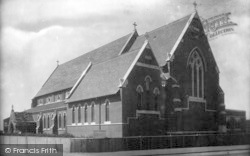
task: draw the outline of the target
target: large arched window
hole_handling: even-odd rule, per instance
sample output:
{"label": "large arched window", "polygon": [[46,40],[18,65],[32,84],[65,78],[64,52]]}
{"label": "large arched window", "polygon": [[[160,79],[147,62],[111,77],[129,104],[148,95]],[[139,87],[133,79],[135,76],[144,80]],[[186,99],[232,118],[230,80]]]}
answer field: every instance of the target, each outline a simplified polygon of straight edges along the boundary
{"label": "large arched window", "polygon": [[94,118],[95,114],[94,115],[95,111],[94,113],[94,107],[95,103],[93,101],[91,104],[91,122],[93,123],[94,122]]}
{"label": "large arched window", "polygon": [[73,106],[72,109],[72,123],[75,123],[75,106]]}
{"label": "large arched window", "polygon": [[88,117],[87,111],[88,107],[87,102],[84,107],[84,122],[87,123],[88,122],[87,115]]}
{"label": "large arched window", "polygon": [[105,105],[105,121],[110,121],[109,116],[109,106],[110,104],[109,100],[106,100]]}
{"label": "large arched window", "polygon": [[202,59],[197,50],[194,50],[189,57],[188,62],[188,66],[191,83],[191,94],[193,97],[204,98],[204,64]]}
{"label": "large arched window", "polygon": [[78,123],[81,123],[81,106],[78,106]]}
{"label": "large arched window", "polygon": [[141,85],[137,86],[136,93],[137,91],[137,108],[138,110],[142,109],[143,95],[143,89]]}
{"label": "large arched window", "polygon": [[154,96],[154,110],[158,110],[159,105],[158,107],[158,105],[159,101],[158,103],[160,93],[159,88],[155,87],[157,88],[154,88],[153,92]]}

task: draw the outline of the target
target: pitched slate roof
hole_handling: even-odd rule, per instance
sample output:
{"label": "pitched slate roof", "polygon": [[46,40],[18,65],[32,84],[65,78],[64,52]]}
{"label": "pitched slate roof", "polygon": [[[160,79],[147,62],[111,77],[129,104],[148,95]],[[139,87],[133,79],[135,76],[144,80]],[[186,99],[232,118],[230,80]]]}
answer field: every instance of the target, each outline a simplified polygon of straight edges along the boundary
{"label": "pitched slate roof", "polygon": [[34,120],[32,114],[27,112],[14,112],[16,122],[34,122]]}
{"label": "pitched slate roof", "polygon": [[[79,78],[82,73],[86,68],[90,61],[91,61],[93,65],[90,70],[84,78],[80,84],[79,88],[88,87],[88,92],[80,93],[81,92],[76,92],[71,96],[70,101],[78,100],[79,96],[84,96],[83,100],[86,98],[97,97],[101,95],[97,89],[101,90],[108,94],[109,93],[114,92],[114,84],[119,85],[117,81],[120,78],[122,78],[121,73],[124,73],[125,68],[129,65],[129,61],[125,61],[118,59],[120,58],[119,53],[126,43],[131,35],[131,33],[121,38],[90,52],[83,55],[77,58],[58,66],[49,78],[42,87],[35,97],[66,89],[73,87]],[[126,54],[137,50],[141,48],[146,38],[148,38],[149,42],[159,64],[161,66],[165,65],[168,53],[172,50],[183,31],[189,20],[193,14],[192,14],[169,24],[156,29],[138,37],[136,39],[128,52],[121,55],[121,57],[130,57],[131,61],[134,54],[128,55]],[[110,77],[112,71],[119,72],[115,75]],[[124,62],[124,67],[120,63]],[[94,83],[97,87],[92,87]],[[118,62],[111,63],[116,60]],[[111,85],[113,86],[107,90],[110,86]],[[115,65],[115,63],[119,64],[121,65]],[[98,82],[103,84],[96,83]],[[113,59],[117,57],[117,59]]]}
{"label": "pitched slate roof", "polygon": [[65,103],[64,101],[60,101],[60,102],[53,103],[51,104],[43,105],[35,107],[32,108],[24,111],[25,112],[29,113],[33,113],[38,112],[51,110],[56,109],[63,107],[67,108],[66,107]]}
{"label": "pitched slate roof", "polygon": [[36,95],[35,97],[41,96],[47,94],[58,91],[70,88],[74,85],[90,61],[94,64],[102,62],[108,60],[117,56],[127,41],[131,34],[129,34],[116,40],[99,48],[87,53],[80,56],[57,67]]}
{"label": "pitched slate roof", "polygon": [[139,46],[140,48],[143,44],[145,40],[145,37],[147,37],[155,56],[160,66],[161,66],[165,65],[167,57],[167,54],[170,53],[170,52],[174,46],[176,44],[177,40],[181,34],[188,21],[193,14],[191,14],[189,15],[184,17],[178,20],[171,23],[158,28],[149,32],[138,37],[133,45],[130,50],[138,49]]}
{"label": "pitched slate roof", "polygon": [[119,90],[119,84],[120,84],[119,80],[122,79],[125,74],[129,68],[139,51],[139,49],[137,49],[132,52],[126,53],[108,61],[97,64],[91,66],[90,69],[85,76],[70,98],[67,102],[79,101],[82,100],[114,94]]}

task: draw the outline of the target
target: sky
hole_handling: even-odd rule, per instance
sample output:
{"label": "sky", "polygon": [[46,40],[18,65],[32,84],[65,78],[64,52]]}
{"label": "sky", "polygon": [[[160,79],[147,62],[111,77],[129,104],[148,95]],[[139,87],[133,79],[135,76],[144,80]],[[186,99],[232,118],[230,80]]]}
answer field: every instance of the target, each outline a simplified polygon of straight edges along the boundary
{"label": "sky", "polygon": [[[0,59],[0,130],[3,126],[3,119],[10,116],[11,108],[12,104],[15,111],[23,111],[31,107],[31,100],[39,90],[52,72],[56,68],[58,59],[59,64],[63,63],[132,32],[133,30],[133,22],[137,23],[137,30],[139,34],[143,34],[194,12],[193,0],[34,0],[2,0],[1,5],[1,19],[0,48],[1,48]],[[225,103],[227,109],[246,110],[248,120],[250,117],[250,32],[250,0],[196,0],[198,5],[197,9],[200,16],[204,19],[224,13],[231,12],[231,20],[238,24],[235,28],[235,32],[228,35],[221,36],[209,42],[220,71],[220,84],[225,93]]]}

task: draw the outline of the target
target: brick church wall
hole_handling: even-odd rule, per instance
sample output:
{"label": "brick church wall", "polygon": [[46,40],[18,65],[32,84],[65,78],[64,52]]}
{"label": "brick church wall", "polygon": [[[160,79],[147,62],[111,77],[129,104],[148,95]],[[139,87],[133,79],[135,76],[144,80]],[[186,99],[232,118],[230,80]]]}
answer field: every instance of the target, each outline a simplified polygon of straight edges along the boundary
{"label": "brick church wall", "polygon": [[[138,99],[136,90],[138,85],[141,85],[143,88],[143,102],[142,109],[146,111],[146,104],[148,101],[149,105],[149,110],[154,110],[154,103],[155,103],[154,99],[153,90],[156,86],[158,89],[159,87],[160,93],[162,93],[161,88],[160,71],[159,70],[141,66],[135,65],[135,66],[131,72],[127,80],[128,83],[126,87],[124,87],[121,89],[123,117],[123,122],[126,123],[123,127],[123,132],[124,132],[123,136],[139,135],[143,135],[145,133],[144,135],[153,135],[155,133],[159,134],[159,131],[163,128],[156,127],[158,126],[162,127],[163,125],[162,120],[160,120],[159,116],[150,117],[147,115],[148,117],[143,118],[143,122],[139,120],[136,116],[137,105]],[[150,50],[147,50],[148,52],[143,53],[141,57],[138,62],[139,62],[152,65],[157,65],[153,57],[152,56],[152,61],[148,61],[144,59],[146,55],[150,56]],[[145,78],[146,76],[150,76],[152,80],[152,82],[150,82],[149,94],[146,93],[146,83]],[[158,100],[158,112],[160,109],[160,105],[162,102],[161,95],[159,95]],[[143,133],[138,134],[139,130],[143,128]]]}
{"label": "brick church wall", "polygon": [[[67,115],[67,132],[77,137],[93,137],[95,131],[100,129],[105,131],[107,137],[122,137],[122,117],[121,102],[120,98],[119,93],[118,94],[111,96],[104,97],[95,99],[90,99],[86,101],[77,102],[70,104],[68,104]],[[72,109],[73,105],[76,108],[81,105],[81,123],[78,123],[78,109],[76,109],[75,110],[75,124],[72,124]],[[109,112],[110,123],[105,123],[105,101],[108,99],[110,101],[109,110],[110,114]],[[94,112],[94,120],[95,124],[91,124],[91,103],[95,101]],[[86,103],[88,104],[87,115],[87,124],[83,122],[85,121],[84,107]],[[99,112],[100,104],[101,102],[101,114],[99,114]],[[101,123],[100,120],[100,116],[98,115],[101,115]]]}

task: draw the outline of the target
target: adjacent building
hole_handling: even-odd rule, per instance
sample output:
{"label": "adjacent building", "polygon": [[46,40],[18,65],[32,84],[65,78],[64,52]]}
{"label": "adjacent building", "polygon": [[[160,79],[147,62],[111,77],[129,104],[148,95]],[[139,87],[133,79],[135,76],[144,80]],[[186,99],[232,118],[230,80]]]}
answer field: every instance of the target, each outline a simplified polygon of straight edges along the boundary
{"label": "adjacent building", "polygon": [[227,131],[230,132],[246,132],[247,123],[246,118],[246,113],[245,111],[241,111],[237,110],[226,109],[226,123]]}

